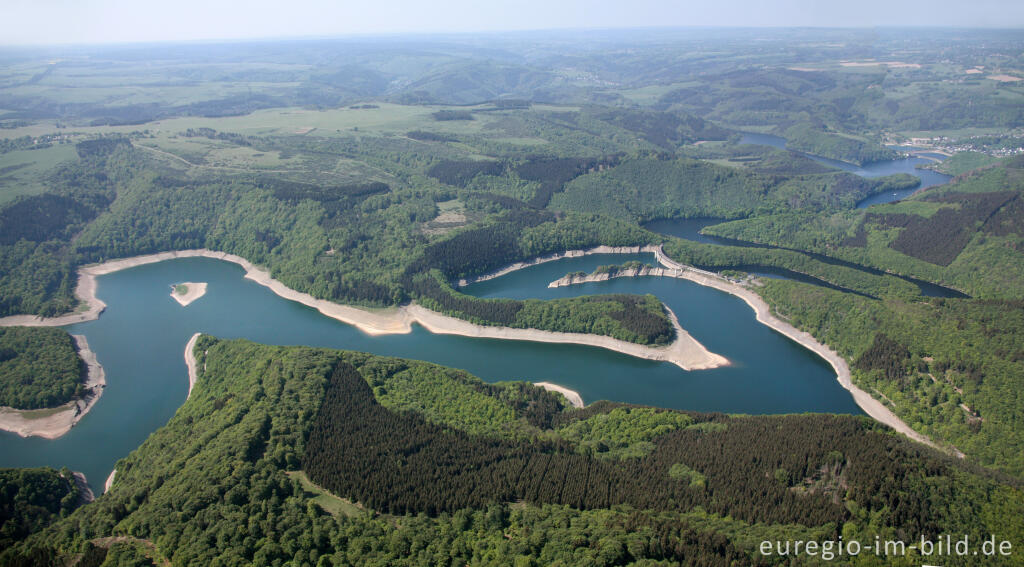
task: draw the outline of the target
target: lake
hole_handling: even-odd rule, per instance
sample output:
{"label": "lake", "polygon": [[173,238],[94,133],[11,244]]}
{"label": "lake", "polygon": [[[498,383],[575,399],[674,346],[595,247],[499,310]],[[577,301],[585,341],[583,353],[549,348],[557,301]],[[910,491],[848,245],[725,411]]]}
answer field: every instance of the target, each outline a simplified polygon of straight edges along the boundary
{"label": "lake", "polygon": [[[929,169],[918,169],[917,166],[936,162],[935,160],[918,157],[913,157],[869,163],[861,166],[802,152],[796,152],[823,164],[867,178],[871,178],[902,173],[913,175],[921,180],[920,186],[893,192],[880,193],[866,198],[857,203],[856,208],[864,208],[874,204],[888,203],[906,198],[919,189],[947,183],[952,177]],[[745,133],[739,142],[743,144],[766,145],[785,150],[786,140],[778,136],[763,134]],[[944,157],[938,154],[929,154],[938,159]]]}
{"label": "lake", "polygon": [[[729,358],[733,365],[712,370],[686,372],[671,364],[640,359],[593,347],[434,335],[416,326],[411,334],[372,337],[303,305],[280,298],[266,288],[243,278],[245,272],[236,264],[205,258],[178,259],[142,266],[98,277],[98,296],[109,305],[99,320],[67,326],[71,333],[84,334],[106,371],[107,389],[98,403],[68,434],[58,440],[25,439],[0,431],[0,467],[65,466],[85,473],[97,494],[116,461],[138,447],[149,434],[167,422],[187,397],[187,375],[183,357],[184,345],[195,331],[277,345],[305,345],[356,350],[429,361],[466,370],[488,381],[515,380],[550,381],[578,391],[587,403],[602,399],[690,410],[761,414],[808,412],[862,413],[824,360],[755,320],[753,311],[736,297],[686,281],[668,278],[625,278],[549,290],[546,284],[570,272],[634,260],[654,264],[652,254],[588,255],[541,264],[467,287],[465,292],[482,297],[547,298],[606,293],[654,293],[676,313],[683,327],[710,350]],[[208,294],[183,308],[169,296],[171,284],[183,281],[208,282]]]}
{"label": "lake", "polygon": [[[887,273],[881,270],[812,252],[704,234],[700,232],[703,228],[728,221],[728,219],[703,217],[687,219],[659,219],[642,224],[644,228],[653,232],[701,243],[756,248],[772,248],[789,250],[803,254],[825,263],[844,266],[876,275],[881,275]],[[731,268],[770,278],[788,279],[844,291],[848,291],[808,275],[772,266],[750,265],[738,265]],[[916,285],[923,297],[968,298],[969,296],[957,290],[912,277],[890,274]],[[713,268],[718,271],[724,268]]]}

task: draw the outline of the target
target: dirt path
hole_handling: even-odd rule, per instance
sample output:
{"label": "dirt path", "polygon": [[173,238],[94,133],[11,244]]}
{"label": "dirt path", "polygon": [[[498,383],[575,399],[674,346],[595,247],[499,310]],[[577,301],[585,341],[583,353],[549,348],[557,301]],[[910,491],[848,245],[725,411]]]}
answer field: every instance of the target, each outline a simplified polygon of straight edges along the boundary
{"label": "dirt path", "polygon": [[242,168],[227,166],[216,166],[197,164],[191,162],[175,154],[153,147],[138,144],[132,142],[133,147],[145,150],[182,163],[189,167],[213,170],[229,171],[247,173],[277,173],[284,174],[297,172],[290,170],[282,170],[262,169]]}

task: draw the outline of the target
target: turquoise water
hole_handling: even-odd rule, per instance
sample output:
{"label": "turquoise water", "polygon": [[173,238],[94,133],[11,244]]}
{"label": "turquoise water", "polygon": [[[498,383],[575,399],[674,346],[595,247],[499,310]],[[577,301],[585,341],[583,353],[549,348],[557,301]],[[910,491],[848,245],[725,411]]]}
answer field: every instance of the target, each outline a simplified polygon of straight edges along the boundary
{"label": "turquoise water", "polygon": [[[548,290],[547,283],[575,270],[591,271],[600,265],[636,260],[654,263],[652,255],[597,255],[542,264],[468,287],[466,292],[485,297],[545,298],[604,293],[654,293],[675,311],[685,329],[712,351],[728,357],[734,365],[720,369],[686,372],[671,364],[644,360],[593,347],[434,335],[417,326],[411,334],[372,337],[300,304],[279,298],[266,288],[243,278],[245,272],[236,264],[205,258],[178,259],[139,267],[99,277],[98,295],[109,307],[98,320],[66,327],[71,333],[84,334],[106,371],[108,387],[97,405],[68,434],[58,440],[24,439],[0,431],[0,467],[65,466],[84,472],[95,490],[100,488],[116,461],[140,445],[150,433],[168,421],[187,396],[187,375],[183,357],[184,347],[192,333],[203,332],[226,338],[240,337],[267,344],[324,346],[425,360],[467,370],[488,381],[512,380],[551,381],[579,391],[586,403],[602,399],[692,410],[744,413],[774,413],[813,412],[861,413],[848,392],[839,387],[831,367],[814,354],[755,321],[753,311],[739,299],[719,291],[671,278],[628,278]],[[171,284],[182,281],[209,282],[207,295],[182,308],[169,295]]]}

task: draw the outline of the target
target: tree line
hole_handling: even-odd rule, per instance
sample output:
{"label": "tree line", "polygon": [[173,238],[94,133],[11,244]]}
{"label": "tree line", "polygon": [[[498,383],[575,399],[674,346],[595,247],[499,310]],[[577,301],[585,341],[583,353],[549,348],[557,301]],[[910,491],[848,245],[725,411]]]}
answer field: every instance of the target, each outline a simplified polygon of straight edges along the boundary
{"label": "tree line", "polygon": [[[174,417],[117,465],[119,478],[107,495],[0,552],[0,566],[56,565],[80,554],[98,558],[138,558],[139,549],[93,550],[113,535],[126,544],[145,539],[174,564],[374,565],[473,564],[627,564],[654,560],[714,566],[791,564],[789,559],[760,556],[755,543],[764,540],[858,538],[919,536],[923,533],[999,534],[1016,542],[1021,493],[1012,483],[904,441],[857,417],[824,415],[730,417],[718,414],[678,413],[677,428],[653,438],[654,449],[645,456],[607,460],[583,454],[578,441],[560,438],[557,431],[629,410],[645,419],[617,420],[608,442],[642,435],[660,412],[605,402],[577,411],[546,404],[549,394],[527,385],[484,384],[467,374],[415,361],[304,347],[275,347],[203,336],[195,348],[201,370],[198,386]],[[354,492],[334,494],[357,502],[361,494],[378,494],[383,503],[425,512],[395,517],[371,508],[351,516],[329,514],[318,503],[334,496],[305,488],[290,472],[315,464],[344,467],[348,455],[357,462],[377,462],[384,472],[350,466],[349,476],[336,482],[355,484]],[[493,486],[524,490],[526,502],[493,501],[470,508],[425,513],[468,495],[487,496],[488,488],[464,482],[501,468],[471,469],[488,461],[470,452],[449,453],[452,447],[493,455],[495,448],[506,448],[534,473]],[[491,421],[488,431],[511,431],[535,407],[537,427],[549,420],[556,429],[533,430],[530,437],[470,435],[457,426],[458,416],[412,406],[444,395],[457,395]],[[397,389],[403,373],[420,367],[405,402],[369,389]],[[679,464],[706,477],[703,488],[671,472]],[[584,505],[606,501],[635,501],[643,506],[579,509],[580,497]],[[460,473],[453,478],[415,477],[413,469]],[[676,496],[675,507],[646,494],[637,486]],[[611,499],[597,488],[621,478]],[[494,404],[517,408],[511,414],[486,410]],[[542,499],[576,499],[568,504],[534,504]],[[380,439],[380,445],[355,444],[353,439]],[[605,428],[589,428],[603,439]],[[393,491],[376,488],[387,480]],[[538,391],[521,397],[521,388]]]}

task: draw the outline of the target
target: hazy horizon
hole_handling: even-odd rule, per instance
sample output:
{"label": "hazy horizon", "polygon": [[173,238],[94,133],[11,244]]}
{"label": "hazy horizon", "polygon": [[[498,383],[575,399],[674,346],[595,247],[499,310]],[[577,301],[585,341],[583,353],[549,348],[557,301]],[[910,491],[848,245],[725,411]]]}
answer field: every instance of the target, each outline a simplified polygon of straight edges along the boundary
{"label": "hazy horizon", "polygon": [[485,5],[469,0],[457,0],[436,5],[397,0],[381,0],[370,10],[347,3],[333,3],[326,0],[295,0],[283,11],[280,3],[260,0],[245,3],[186,0],[170,5],[153,6],[125,0],[52,0],[40,2],[14,0],[6,8],[8,21],[38,24],[11,26],[0,41],[3,46],[100,45],[104,44],[307,39],[412,35],[483,34],[508,32],[581,31],[706,28],[874,28],[878,27],[1024,29],[1024,3],[1011,3],[998,0],[980,0],[967,5],[951,0],[918,1],[897,3],[868,0],[850,6],[804,0],[784,0],[767,5],[750,0],[724,0],[714,5],[662,0],[636,0],[626,3],[607,0],[572,0],[557,3],[523,0],[517,2],[497,1]]}

